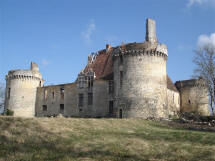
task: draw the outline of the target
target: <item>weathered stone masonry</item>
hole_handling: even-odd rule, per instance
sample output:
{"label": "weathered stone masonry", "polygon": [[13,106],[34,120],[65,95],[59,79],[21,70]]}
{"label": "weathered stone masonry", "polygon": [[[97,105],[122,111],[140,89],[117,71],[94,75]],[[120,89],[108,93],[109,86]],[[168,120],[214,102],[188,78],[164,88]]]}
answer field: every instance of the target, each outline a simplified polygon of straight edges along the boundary
{"label": "weathered stone masonry", "polygon": [[34,63],[31,64],[31,69],[29,70],[15,70],[9,71],[8,75],[6,77],[6,88],[5,107],[14,111],[14,115],[17,116],[27,117],[31,117],[35,116],[35,107],[37,91],[37,87],[41,87],[43,84],[42,76],[39,72],[38,66]]}
{"label": "weathered stone masonry", "polygon": [[[7,86],[6,87],[6,94],[5,107],[14,111],[16,116],[30,117],[55,116],[61,114],[68,117],[94,117],[143,118],[155,117],[158,118],[162,117],[166,118],[179,112],[197,112],[203,115],[209,115],[207,89],[197,80],[189,80],[176,82],[176,87],[168,76],[166,70],[166,64],[168,57],[168,50],[166,45],[158,43],[156,35],[156,25],[155,21],[151,19],[147,19],[146,26],[146,31],[145,42],[141,43],[133,43],[123,44],[114,48],[106,44],[106,49],[93,53],[88,56],[88,62],[86,66],[80,73],[74,83],[47,86],[43,86],[43,81],[37,65],[32,62],[30,70],[16,70],[10,71],[6,77]],[[198,96],[196,93],[202,93]]]}

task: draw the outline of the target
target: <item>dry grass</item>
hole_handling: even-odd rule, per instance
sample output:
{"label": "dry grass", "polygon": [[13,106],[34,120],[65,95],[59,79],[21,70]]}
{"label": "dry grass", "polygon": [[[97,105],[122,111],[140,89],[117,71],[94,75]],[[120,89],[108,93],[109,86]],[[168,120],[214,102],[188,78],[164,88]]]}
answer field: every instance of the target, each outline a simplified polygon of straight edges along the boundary
{"label": "dry grass", "polygon": [[184,160],[215,160],[215,134],[211,132],[204,132],[181,129],[175,129],[159,123],[140,119],[85,119],[63,118],[38,118],[30,119],[7,117],[0,117],[0,161],[52,161],[89,160],[123,160],[121,161],[130,160]]}

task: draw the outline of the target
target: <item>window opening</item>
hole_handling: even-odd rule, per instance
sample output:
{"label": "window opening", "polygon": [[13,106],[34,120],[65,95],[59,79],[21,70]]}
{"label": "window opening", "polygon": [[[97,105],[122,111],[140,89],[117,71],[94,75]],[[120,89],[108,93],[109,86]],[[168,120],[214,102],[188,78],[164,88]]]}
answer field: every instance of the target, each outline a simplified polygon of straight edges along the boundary
{"label": "window opening", "polygon": [[93,93],[88,93],[88,105],[92,105],[93,103]]}
{"label": "window opening", "polygon": [[119,114],[119,118],[122,118],[122,109],[120,109]]}
{"label": "window opening", "polygon": [[113,113],[113,101],[109,101],[109,114],[112,115]]}
{"label": "window opening", "polygon": [[79,94],[79,99],[78,106],[81,107],[83,106],[83,101],[84,97],[83,99],[83,94]]}
{"label": "window opening", "polygon": [[190,98],[188,101],[189,104],[191,104]]}
{"label": "window opening", "polygon": [[47,100],[48,98],[48,93],[47,89],[45,89],[44,94],[44,99]]}
{"label": "window opening", "polygon": [[10,97],[11,88],[8,88],[7,95],[8,100]]}
{"label": "window opening", "polygon": [[43,111],[47,111],[47,105],[43,105]]}
{"label": "window opening", "polygon": [[80,88],[84,88],[85,78],[84,76],[79,76],[78,79],[78,87]]}
{"label": "window opening", "polygon": [[92,88],[93,86],[93,76],[89,76],[88,79],[88,88]]}
{"label": "window opening", "polygon": [[114,92],[114,82],[113,81],[109,81],[109,94],[115,93]]}
{"label": "window opening", "polygon": [[64,114],[64,104],[60,104],[60,113],[63,114]]}
{"label": "window opening", "polygon": [[123,57],[124,56],[120,55],[120,65],[123,65]]}
{"label": "window opening", "polygon": [[120,71],[120,88],[122,88],[123,78],[123,71]]}
{"label": "window opening", "polygon": [[61,95],[61,99],[64,99],[64,87],[61,87],[60,90]]}

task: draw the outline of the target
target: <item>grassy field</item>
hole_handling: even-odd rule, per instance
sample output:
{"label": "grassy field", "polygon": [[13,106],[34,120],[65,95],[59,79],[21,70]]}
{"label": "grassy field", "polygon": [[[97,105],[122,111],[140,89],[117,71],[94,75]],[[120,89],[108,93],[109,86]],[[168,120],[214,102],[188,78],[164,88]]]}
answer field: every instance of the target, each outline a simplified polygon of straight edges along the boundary
{"label": "grassy field", "polygon": [[180,160],[184,161],[187,160],[191,161],[198,160],[215,160],[215,133],[211,132],[204,132],[181,129],[176,129],[160,123],[138,119],[85,119],[63,118],[37,118],[31,119],[7,117],[0,117],[0,161],[63,161],[78,160],[83,161],[92,160],[96,160],[100,161],[105,160],[120,160],[124,161],[141,160]]}

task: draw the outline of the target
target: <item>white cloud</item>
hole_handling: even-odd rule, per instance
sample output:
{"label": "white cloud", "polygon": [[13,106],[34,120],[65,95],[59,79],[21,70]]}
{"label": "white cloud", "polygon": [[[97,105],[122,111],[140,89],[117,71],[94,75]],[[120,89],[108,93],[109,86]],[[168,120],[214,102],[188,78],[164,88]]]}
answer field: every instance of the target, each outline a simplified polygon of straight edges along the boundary
{"label": "white cloud", "polygon": [[46,66],[50,64],[50,62],[48,60],[44,59],[42,61],[42,65]]}
{"label": "white cloud", "polygon": [[90,20],[90,22],[87,26],[86,30],[81,33],[82,38],[84,38],[84,39],[87,43],[91,43],[92,39],[92,36],[93,34],[96,30],[96,26],[94,20],[92,20],[94,19]]}
{"label": "white cloud", "polygon": [[202,3],[206,3],[204,2],[208,0],[188,0],[187,6],[190,7],[195,4],[197,4],[201,5]]}
{"label": "white cloud", "polygon": [[215,48],[215,33],[213,33],[209,36],[204,34],[199,36],[198,39],[198,44],[197,42],[198,47],[202,48],[203,47],[210,45]]}
{"label": "white cloud", "polygon": [[196,4],[198,5],[209,4],[215,4],[215,0],[188,0],[187,7],[190,7]]}

